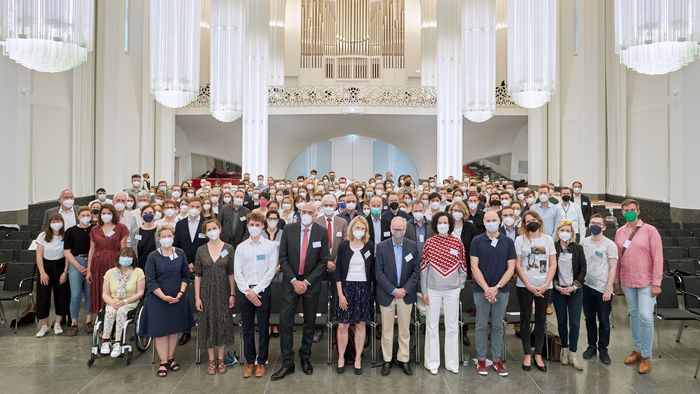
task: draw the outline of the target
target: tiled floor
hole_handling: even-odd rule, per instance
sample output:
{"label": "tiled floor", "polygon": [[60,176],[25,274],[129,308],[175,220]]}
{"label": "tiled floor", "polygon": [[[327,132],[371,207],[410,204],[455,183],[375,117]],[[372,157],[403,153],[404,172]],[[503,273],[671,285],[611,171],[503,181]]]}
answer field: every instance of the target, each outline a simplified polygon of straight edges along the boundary
{"label": "tiled floor", "polygon": [[[15,337],[7,325],[0,327],[0,393],[54,392],[61,393],[108,393],[221,392],[244,393],[350,393],[464,393],[469,392],[510,393],[569,392],[592,393],[700,393],[700,381],[692,378],[700,353],[700,325],[692,321],[684,331],[681,343],[675,343],[677,323],[659,323],[663,343],[662,358],[654,354],[652,374],[644,376],[638,375],[634,368],[623,364],[622,359],[630,350],[630,333],[625,311],[624,298],[615,300],[615,326],[613,330],[610,351],[613,362],[610,366],[604,366],[596,360],[584,361],[584,371],[578,372],[571,367],[550,363],[549,372],[543,373],[535,369],[527,373],[520,368],[521,356],[519,339],[508,329],[506,344],[511,376],[502,378],[492,373],[485,377],[478,376],[472,366],[464,367],[458,376],[442,369],[436,377],[419,366],[414,366],[415,376],[408,377],[395,367],[389,377],[381,377],[378,368],[370,368],[369,361],[365,362],[363,376],[355,376],[350,369],[343,375],[337,375],[333,366],[326,365],[325,341],[314,345],[314,375],[309,377],[300,371],[278,382],[269,382],[269,375],[262,379],[243,379],[241,367],[232,367],[226,375],[206,376],[206,353],[202,365],[194,365],[194,341],[177,350],[176,356],[183,368],[163,378],[156,377],[149,352],[141,355],[136,353],[131,366],[125,366],[124,360],[99,359],[91,369],[85,366],[90,354],[91,338],[84,334],[73,338],[50,334],[40,339],[34,338],[35,327],[23,327]],[[271,357],[269,371],[273,372],[280,366],[279,339],[271,340]],[[585,350],[585,328],[582,328],[579,346]],[[550,316],[550,330],[556,330],[555,316]],[[473,343],[473,329],[469,335]],[[473,354],[473,346],[467,349]]]}

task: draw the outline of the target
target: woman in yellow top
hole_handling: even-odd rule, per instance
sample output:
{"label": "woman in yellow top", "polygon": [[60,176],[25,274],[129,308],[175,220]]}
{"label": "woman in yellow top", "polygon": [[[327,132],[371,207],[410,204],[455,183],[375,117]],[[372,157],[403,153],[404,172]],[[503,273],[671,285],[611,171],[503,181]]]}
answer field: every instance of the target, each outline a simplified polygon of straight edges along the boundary
{"label": "woman in yellow top", "polygon": [[[100,354],[109,354],[113,358],[119,357],[121,353],[120,343],[123,329],[127,319],[127,314],[137,306],[145,291],[145,274],[141,268],[131,268],[137,256],[132,248],[125,247],[120,250],[118,258],[118,265],[108,270],[105,274],[102,294],[102,298],[105,303],[105,313]],[[110,352],[110,335],[116,319],[115,340]]]}

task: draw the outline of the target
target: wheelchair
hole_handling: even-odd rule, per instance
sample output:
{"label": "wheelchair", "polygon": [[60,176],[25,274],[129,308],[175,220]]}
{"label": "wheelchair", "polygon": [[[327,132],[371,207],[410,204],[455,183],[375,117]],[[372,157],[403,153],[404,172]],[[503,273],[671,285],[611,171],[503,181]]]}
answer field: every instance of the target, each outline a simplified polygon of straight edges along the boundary
{"label": "wheelchair", "polygon": [[[126,358],[126,365],[130,365],[133,357],[133,347],[135,347],[141,353],[145,352],[150,347],[152,339],[149,337],[143,337],[138,335],[143,313],[143,298],[132,311],[128,312],[119,344],[121,353],[118,358]],[[105,311],[103,307],[98,314],[94,325],[90,358],[87,362],[87,367],[92,367],[95,361],[99,358],[111,358],[109,354],[105,355],[100,353],[100,348],[102,344],[102,336]],[[131,341],[135,342],[133,346],[128,342]],[[116,322],[113,329],[116,329]]]}

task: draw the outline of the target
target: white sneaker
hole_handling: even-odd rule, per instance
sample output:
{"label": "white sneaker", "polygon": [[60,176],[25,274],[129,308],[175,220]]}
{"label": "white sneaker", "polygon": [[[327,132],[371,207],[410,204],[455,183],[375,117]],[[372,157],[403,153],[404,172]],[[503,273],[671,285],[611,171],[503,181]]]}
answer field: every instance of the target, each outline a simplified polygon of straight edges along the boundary
{"label": "white sneaker", "polygon": [[42,325],[36,335],[37,339],[38,338],[44,337],[49,331],[49,329],[48,325]]}
{"label": "white sneaker", "polygon": [[107,340],[107,342],[103,342],[100,349],[100,353],[103,355],[111,354],[110,353],[110,344]]}
{"label": "white sneaker", "polygon": [[430,369],[431,374],[436,375],[438,374],[438,369]]}
{"label": "white sneaker", "polygon": [[59,335],[63,333],[63,330],[60,324],[54,324],[53,328],[55,335]]}
{"label": "white sneaker", "polygon": [[115,343],[110,354],[111,357],[114,358],[118,358],[121,354],[121,348],[119,343]]}

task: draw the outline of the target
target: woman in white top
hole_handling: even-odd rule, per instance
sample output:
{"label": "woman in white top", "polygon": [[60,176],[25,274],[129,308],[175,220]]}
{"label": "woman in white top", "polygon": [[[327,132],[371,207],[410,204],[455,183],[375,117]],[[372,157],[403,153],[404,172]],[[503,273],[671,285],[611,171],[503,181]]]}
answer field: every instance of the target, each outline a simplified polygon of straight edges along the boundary
{"label": "woman in white top", "polygon": [[162,205],[163,209],[163,217],[159,220],[156,221],[156,226],[159,227],[168,224],[172,225],[174,227],[177,221],[178,215],[177,217],[178,212],[177,203],[173,200],[165,200]]}
{"label": "woman in white top", "polygon": [[515,241],[516,256],[517,292],[520,308],[520,316],[521,338],[524,352],[523,369],[529,371],[532,364],[531,354],[530,331],[531,307],[534,299],[535,305],[534,352],[536,365],[539,370],[546,372],[547,368],[542,358],[542,353],[546,334],[545,330],[547,305],[551,302],[552,283],[556,270],[557,259],[555,246],[551,237],[543,232],[543,220],[536,211],[528,211],[524,214],[518,237]]}
{"label": "woman in white top", "polygon": [[280,217],[287,223],[293,223],[295,215],[295,211],[292,202],[292,197],[288,195],[283,197],[280,207]]}
{"label": "woman in white top", "polygon": [[348,331],[350,324],[355,324],[355,344],[354,361],[354,370],[356,375],[362,374],[361,357],[364,346],[366,331],[366,323],[374,320],[374,298],[372,294],[372,283],[374,279],[374,244],[369,241],[368,222],[363,216],[356,216],[348,227],[345,239],[339,246],[336,262],[336,269],[333,273],[338,295],[338,303],[336,307],[336,319],[338,323],[337,341],[339,358],[336,373],[343,374],[346,360],[346,349],[348,341]]}
{"label": "woman in white top", "polygon": [[47,227],[39,235],[36,240],[36,263],[38,268],[40,280],[36,292],[36,313],[40,328],[35,337],[43,337],[49,332],[48,319],[50,311],[52,292],[54,297],[55,319],[53,327],[55,335],[63,333],[61,326],[62,319],[69,314],[70,290],[68,282],[68,267],[65,260],[63,239],[65,230],[63,217],[59,213],[55,213],[49,219]]}

